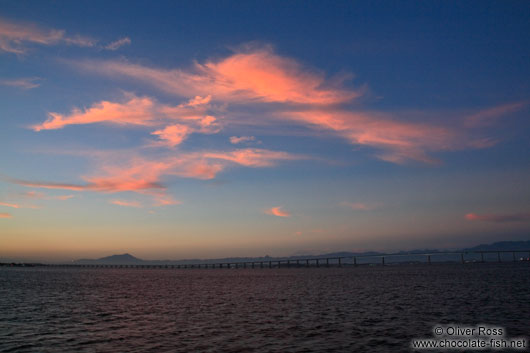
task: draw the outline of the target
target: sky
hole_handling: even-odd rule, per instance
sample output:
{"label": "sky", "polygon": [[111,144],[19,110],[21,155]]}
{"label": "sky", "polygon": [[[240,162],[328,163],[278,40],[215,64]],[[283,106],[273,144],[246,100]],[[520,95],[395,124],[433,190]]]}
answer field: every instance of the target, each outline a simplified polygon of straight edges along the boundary
{"label": "sky", "polygon": [[216,258],[234,256],[281,256],[367,250],[390,251],[428,248],[451,249],[497,241],[530,239],[530,26],[528,1],[157,1],[17,1],[0,2],[0,259],[55,262],[127,252],[144,259]]}

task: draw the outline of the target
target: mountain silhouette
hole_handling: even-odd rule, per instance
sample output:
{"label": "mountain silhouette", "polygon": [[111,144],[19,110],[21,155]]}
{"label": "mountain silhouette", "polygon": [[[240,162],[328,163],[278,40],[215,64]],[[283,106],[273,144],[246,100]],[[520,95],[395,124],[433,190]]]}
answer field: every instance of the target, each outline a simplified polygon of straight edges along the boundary
{"label": "mountain silhouette", "polygon": [[[218,259],[192,259],[170,260],[143,260],[127,253],[119,255],[114,255],[97,259],[81,259],[73,262],[77,264],[98,264],[121,265],[132,265],[136,264],[149,265],[176,264],[188,264],[211,263],[229,262],[258,261],[292,260],[324,257],[344,257],[383,254],[379,252],[370,251],[366,252],[339,252],[316,255],[300,255],[285,257],[234,257]],[[483,244],[471,248],[459,249],[453,249],[456,251],[477,251],[530,250],[530,241],[503,241],[490,244]],[[414,253],[433,253],[442,252],[445,250],[425,249],[416,249],[414,250],[397,252],[402,255],[401,260],[406,261],[419,259]],[[441,254],[436,257],[440,260],[454,260],[454,255],[445,255]]]}
{"label": "mountain silhouette", "polygon": [[138,264],[145,261],[126,253],[119,255],[113,255],[97,259],[81,259],[74,262],[84,264],[92,264],[96,263],[101,264],[113,264],[117,265]]}

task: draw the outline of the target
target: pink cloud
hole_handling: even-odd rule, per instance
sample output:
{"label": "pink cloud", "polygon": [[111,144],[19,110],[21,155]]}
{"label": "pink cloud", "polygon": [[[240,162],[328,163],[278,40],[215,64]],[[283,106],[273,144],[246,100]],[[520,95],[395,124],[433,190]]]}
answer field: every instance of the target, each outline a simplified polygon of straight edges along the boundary
{"label": "pink cloud", "polygon": [[68,200],[75,197],[75,195],[58,195],[60,196],[55,196],[52,198],[63,201]]}
{"label": "pink cloud", "polygon": [[404,122],[393,119],[391,115],[372,112],[356,112],[333,109],[313,110],[281,113],[286,118],[304,124],[314,129],[326,130],[343,138],[351,144],[368,146],[377,149],[376,157],[389,162],[401,164],[411,160],[426,163],[437,163],[436,159],[430,156],[428,152],[447,151],[469,148],[480,148],[489,147],[492,143],[484,143],[484,140],[475,139],[459,129],[425,123],[416,123]]}
{"label": "pink cloud", "polygon": [[233,137],[230,137],[230,142],[233,144],[237,144],[247,142],[255,141],[255,137],[253,136],[243,136],[239,137],[235,136],[231,136]]}
{"label": "pink cloud", "polygon": [[45,194],[40,192],[34,191],[29,191],[22,193],[22,196],[26,198],[37,199],[41,199],[45,197]]}
{"label": "pink cloud", "polygon": [[17,204],[2,202],[0,202],[0,206],[2,206],[14,208],[20,208],[21,206]]}
{"label": "pink cloud", "polygon": [[138,202],[136,201],[131,201],[117,200],[118,199],[109,201],[109,203],[120,206],[128,207],[132,207],[139,208],[143,206]]}
{"label": "pink cloud", "polygon": [[265,213],[271,215],[281,217],[290,217],[291,215],[288,211],[282,210],[282,206],[278,206],[276,207],[272,207],[272,208],[265,211]]}
{"label": "pink cloud", "polygon": [[30,181],[19,179],[8,179],[12,182],[21,185],[29,187],[43,188],[48,189],[60,189],[76,191],[81,191],[90,189],[90,186],[84,185],[69,184],[65,183],[43,182]]}
{"label": "pink cloud", "polygon": [[150,134],[154,135],[158,135],[161,140],[165,141],[164,144],[166,144],[170,147],[174,147],[182,143],[185,138],[191,133],[191,128],[185,125],[180,124],[171,125],[167,126],[163,129],[155,131]]}
{"label": "pink cloud", "polygon": [[25,43],[30,43],[42,45],[55,45],[60,43],[64,43],[70,45],[82,46],[86,47],[95,46],[97,41],[91,38],[80,36],[67,36],[64,30],[48,29],[43,28],[31,23],[23,23],[15,22],[0,18],[0,51],[3,51],[16,54],[24,54],[27,50],[24,46]]}
{"label": "pink cloud", "polygon": [[131,40],[129,37],[126,37],[122,38],[112,42],[105,46],[105,49],[109,50],[114,51],[125,45],[129,45],[131,44]]}
{"label": "pink cloud", "polygon": [[60,200],[62,201],[70,199],[76,196],[74,195],[66,195],[48,196],[45,194],[41,192],[33,191],[22,192],[21,196],[25,198],[34,199],[38,199],[51,200],[49,199],[56,200]]}
{"label": "pink cloud", "polygon": [[152,68],[125,62],[111,61],[88,61],[75,63],[83,69],[107,75],[117,75],[133,78],[155,86],[164,91],[178,96],[187,97],[191,95],[207,96],[211,95],[213,99],[230,102],[240,102],[245,101],[313,104],[334,104],[348,101],[359,96],[359,92],[345,89],[332,84],[325,79],[323,75],[304,68],[296,61],[276,55],[270,48],[260,48],[239,52],[220,60],[207,62],[203,64],[196,63],[192,69],[187,71],[176,69],[171,70]]}
{"label": "pink cloud", "polygon": [[498,214],[485,214],[479,215],[474,213],[470,213],[465,215],[465,219],[472,221],[482,221],[499,223],[516,222],[523,222],[530,221],[530,211],[525,213]]}
{"label": "pink cloud", "polygon": [[8,213],[0,213],[0,218],[12,218],[12,215]]}
{"label": "pink cloud", "polygon": [[39,206],[23,204],[8,203],[4,202],[0,202],[0,207],[4,207],[17,208],[15,209],[21,208],[25,208],[36,209],[40,208]]}
{"label": "pink cloud", "polygon": [[233,162],[237,164],[249,167],[269,167],[274,165],[277,161],[301,159],[303,157],[279,151],[273,151],[262,149],[254,149],[248,148],[246,149],[242,149],[229,152],[208,152],[204,154],[205,158],[219,159]]}
{"label": "pink cloud", "polygon": [[518,102],[500,105],[495,107],[482,110],[467,117],[464,122],[465,126],[473,128],[479,127],[483,127],[492,125],[502,116],[516,112],[522,109],[529,104],[526,100],[522,102]]}
{"label": "pink cloud", "polygon": [[100,166],[92,175],[82,176],[86,183],[82,184],[38,182],[15,179],[9,179],[10,181],[24,186],[54,189],[62,189],[80,191],[93,191],[105,193],[114,193],[131,191],[151,196],[154,200],[154,206],[172,205],[180,203],[165,193],[166,188],[162,183],[162,178],[166,176],[174,176],[206,180],[215,178],[217,174],[230,166],[235,165],[250,167],[270,167],[283,160],[294,160],[302,157],[283,152],[258,149],[242,149],[233,151],[209,151],[185,153],[179,153],[175,156],[161,157],[156,159],[135,155],[128,160],[122,160],[119,164],[111,159],[102,161]]}
{"label": "pink cloud", "polygon": [[99,123],[105,122],[117,124],[152,125],[155,118],[155,103],[152,99],[145,97],[133,97],[124,103],[118,103],[103,101],[95,104],[90,108],[84,110],[76,109],[69,115],[64,115],[56,113],[49,113],[49,118],[41,124],[35,125],[32,128],[36,131],[58,129],[68,125],[73,125]]}
{"label": "pink cloud", "polygon": [[[344,88],[340,85],[330,83],[323,75],[307,69],[294,60],[277,55],[268,47],[238,51],[227,57],[195,64],[190,70],[175,69],[171,70],[151,68],[125,62],[109,61],[87,61],[76,64],[81,68],[103,74],[129,77],[151,84],[166,92],[190,99],[188,105],[193,107],[195,100],[202,104],[204,97],[210,97],[207,101],[209,108],[223,110],[210,105],[210,101],[247,105],[261,103],[274,103],[265,114],[260,112],[246,115],[232,111],[224,112],[223,127],[231,125],[246,125],[252,127],[265,124],[296,123],[318,131],[341,137],[350,144],[374,148],[376,157],[387,162],[402,164],[411,161],[434,164],[439,162],[432,154],[438,152],[491,147],[499,141],[491,138],[476,137],[467,130],[485,119],[520,109],[527,103],[515,103],[483,111],[455,124],[432,124],[425,119],[420,122],[407,121],[393,114],[370,111],[354,111],[344,106],[360,96],[362,92]],[[177,146],[188,134],[188,129],[177,125],[168,125],[154,132],[161,138],[157,145]],[[250,142],[251,136],[232,136],[231,143]],[[167,107],[164,112],[174,109]]]}
{"label": "pink cloud", "polygon": [[[103,123],[119,125],[133,125],[150,127],[155,126],[165,126],[161,129],[155,130],[151,134],[159,137],[160,141],[154,142],[150,146],[161,146],[174,147],[183,142],[186,137],[192,133],[198,133],[211,134],[216,133],[220,130],[220,126],[214,116],[206,114],[207,105],[210,97],[203,98],[198,96],[185,103],[175,106],[161,104],[149,97],[138,97],[127,93],[128,100],[121,102],[100,101],[94,104],[88,109],[75,109],[69,114],[49,113],[49,117],[45,122],[32,126],[33,131],[60,129],[69,125],[81,125],[99,123]],[[169,122],[177,121],[178,124],[165,125]]]}

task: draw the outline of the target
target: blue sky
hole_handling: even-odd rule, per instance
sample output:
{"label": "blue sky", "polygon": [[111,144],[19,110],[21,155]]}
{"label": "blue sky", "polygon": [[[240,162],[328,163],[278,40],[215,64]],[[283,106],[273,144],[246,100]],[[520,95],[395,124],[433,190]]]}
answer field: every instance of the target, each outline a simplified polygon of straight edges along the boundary
{"label": "blue sky", "polygon": [[298,254],[345,250],[402,250],[426,247],[449,248],[499,240],[528,239],[530,227],[529,147],[530,47],[529,3],[525,1],[415,2],[229,2],[88,2],[4,1],[0,6],[0,237],[0,258],[34,259],[52,261],[127,252],[146,258],[175,258]]}

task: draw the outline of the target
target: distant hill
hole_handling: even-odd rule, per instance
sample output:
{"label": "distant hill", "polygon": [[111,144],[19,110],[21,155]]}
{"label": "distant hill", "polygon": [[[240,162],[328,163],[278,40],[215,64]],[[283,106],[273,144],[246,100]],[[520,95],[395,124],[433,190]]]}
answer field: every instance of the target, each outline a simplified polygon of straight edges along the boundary
{"label": "distant hill", "polygon": [[111,264],[120,265],[139,264],[144,262],[144,260],[135,257],[127,253],[126,254],[114,255],[97,259],[84,259],[76,260],[75,263],[82,264]]}
{"label": "distant hill", "polygon": [[[138,264],[149,265],[155,265],[166,264],[170,265],[208,263],[248,262],[252,261],[256,262],[263,261],[290,260],[332,257],[347,257],[373,255],[379,255],[384,253],[369,251],[371,252],[339,252],[316,255],[299,255],[287,257],[271,257],[267,256],[261,257],[236,257],[216,259],[193,259],[171,260],[143,260],[128,254],[114,255],[97,259],[80,259],[73,262],[77,264],[97,264],[130,265]],[[472,252],[475,251],[522,250],[530,250],[530,241],[503,241],[490,244],[483,244],[470,248],[460,249],[464,251]],[[430,253],[434,254],[445,250],[425,249],[416,249],[409,251],[401,251],[396,253],[406,256],[401,257],[401,261],[414,261],[418,260],[417,253]],[[437,259],[453,259],[455,256],[439,254]]]}
{"label": "distant hill", "polygon": [[530,250],[530,241],[501,241],[503,242],[498,242],[490,244],[483,244],[470,248],[462,249],[465,251],[491,251],[514,250]]}

